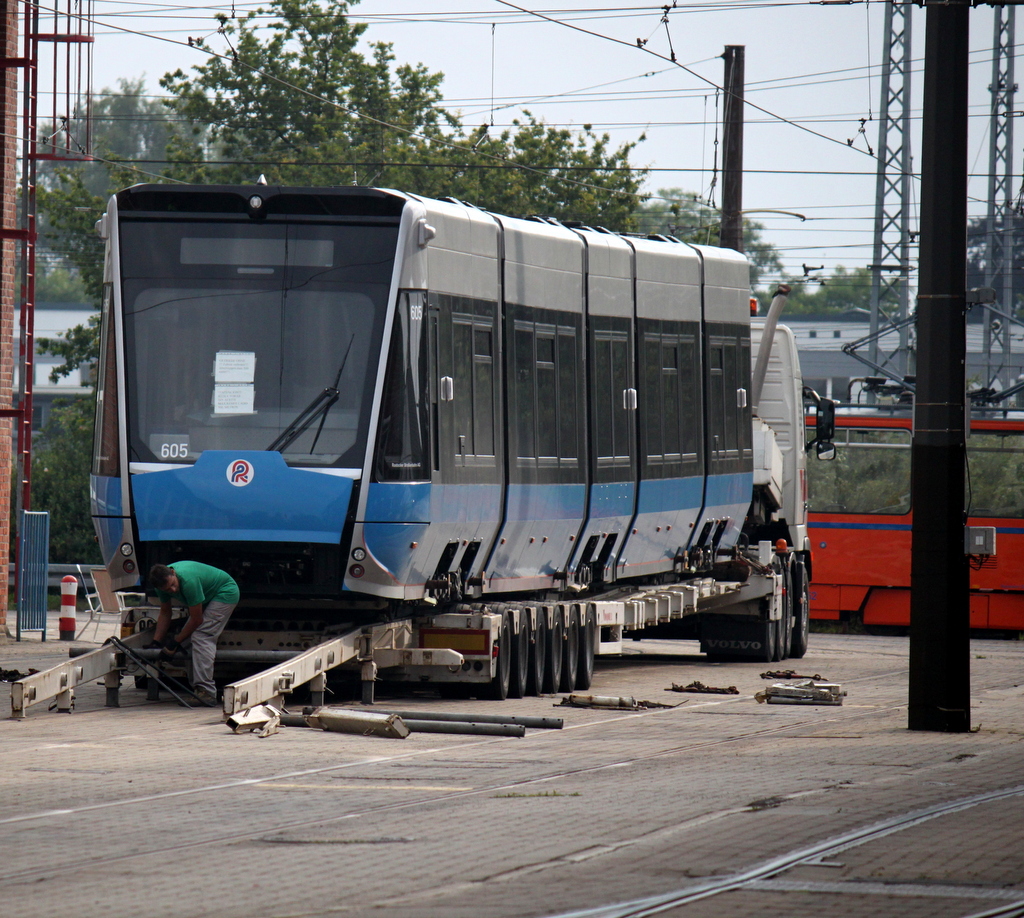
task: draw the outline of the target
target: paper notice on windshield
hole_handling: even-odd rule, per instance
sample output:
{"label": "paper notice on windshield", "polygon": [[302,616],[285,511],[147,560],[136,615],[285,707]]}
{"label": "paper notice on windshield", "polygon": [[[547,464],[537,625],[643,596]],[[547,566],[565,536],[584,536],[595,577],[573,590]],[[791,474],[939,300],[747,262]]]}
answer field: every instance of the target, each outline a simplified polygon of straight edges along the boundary
{"label": "paper notice on windshield", "polygon": [[215,383],[219,384],[228,383],[254,383],[256,356],[254,352],[226,351],[216,352],[214,372]]}
{"label": "paper notice on windshield", "polygon": [[254,414],[254,384],[218,384],[214,386],[213,401],[213,415],[231,415]]}

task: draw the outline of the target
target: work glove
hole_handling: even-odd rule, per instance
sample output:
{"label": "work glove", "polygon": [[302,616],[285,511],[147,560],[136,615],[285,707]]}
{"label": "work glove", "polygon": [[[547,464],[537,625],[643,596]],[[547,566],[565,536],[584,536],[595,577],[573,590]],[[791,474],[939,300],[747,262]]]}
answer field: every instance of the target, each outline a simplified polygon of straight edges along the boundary
{"label": "work glove", "polygon": [[170,661],[182,646],[173,638],[168,637],[164,640],[160,655],[162,659]]}
{"label": "work glove", "polygon": [[162,641],[155,639],[146,644],[144,649],[162,649],[164,645]]}

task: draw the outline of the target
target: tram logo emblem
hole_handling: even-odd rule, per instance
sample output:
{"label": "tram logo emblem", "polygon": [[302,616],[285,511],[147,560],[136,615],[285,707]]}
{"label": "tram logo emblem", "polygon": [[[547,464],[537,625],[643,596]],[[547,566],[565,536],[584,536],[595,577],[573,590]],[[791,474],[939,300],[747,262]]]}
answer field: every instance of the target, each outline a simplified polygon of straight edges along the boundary
{"label": "tram logo emblem", "polygon": [[237,487],[243,487],[251,483],[254,477],[254,469],[251,463],[243,459],[238,459],[230,462],[225,473],[230,484]]}

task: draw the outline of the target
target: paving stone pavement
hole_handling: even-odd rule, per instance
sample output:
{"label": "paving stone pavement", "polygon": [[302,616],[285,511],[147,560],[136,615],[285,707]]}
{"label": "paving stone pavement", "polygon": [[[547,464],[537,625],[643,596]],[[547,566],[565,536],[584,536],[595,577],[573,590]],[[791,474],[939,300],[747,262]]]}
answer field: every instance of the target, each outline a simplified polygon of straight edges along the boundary
{"label": "paving stone pavement", "polygon": [[[725,918],[1024,915],[1024,642],[977,641],[972,644],[972,734],[933,734],[906,730],[907,642],[904,638],[813,634],[806,659],[773,665],[842,682],[848,693],[842,707],[758,705],[765,663],[709,664],[692,644],[647,641],[628,645],[628,659],[599,662],[592,692],[679,705],[637,713],[554,707],[559,696],[502,702],[444,701],[425,693],[385,697],[377,707],[562,716],[562,731],[531,731],[522,739],[415,734],[401,741],[290,729],[266,738],[231,735],[215,710],[187,710],[125,687],[119,709],[105,708],[102,684],[81,687],[73,715],[32,708],[25,720],[0,722],[0,914],[22,917],[140,912],[152,918],[289,918],[340,915],[422,918],[658,915]],[[66,658],[67,644],[30,640],[0,646],[0,667],[40,669]],[[695,680],[714,686],[737,685],[740,695],[683,695],[665,689]],[[0,685],[0,704],[8,704],[8,686]]]}

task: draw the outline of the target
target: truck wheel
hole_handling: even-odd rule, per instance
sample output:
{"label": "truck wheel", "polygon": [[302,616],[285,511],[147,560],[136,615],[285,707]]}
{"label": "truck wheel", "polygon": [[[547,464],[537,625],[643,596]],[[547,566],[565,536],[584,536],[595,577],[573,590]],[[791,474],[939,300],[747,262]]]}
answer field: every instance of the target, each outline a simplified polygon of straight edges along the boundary
{"label": "truck wheel", "polygon": [[511,674],[512,636],[511,620],[506,610],[502,609],[498,643],[498,654],[496,664],[496,672],[480,697],[495,700],[505,700],[509,692]]}
{"label": "truck wheel", "polygon": [[548,641],[546,619],[543,614],[538,612],[536,625],[530,629],[530,660],[527,677],[527,694],[533,696],[541,695],[543,689],[544,674],[546,666],[546,653]]}
{"label": "truck wheel", "polygon": [[556,607],[552,613],[552,623],[548,631],[546,646],[546,657],[543,684],[543,693],[553,693],[558,691],[561,681],[564,635],[564,619],[561,609]]}
{"label": "truck wheel", "polygon": [[801,659],[805,654],[808,647],[809,623],[809,580],[803,560],[798,559],[793,562],[792,572],[793,612],[794,621],[790,649],[790,656],[795,659]]}
{"label": "truck wheel", "polygon": [[595,655],[596,616],[592,606],[588,604],[584,617],[584,622],[580,632],[580,647],[576,683],[575,688],[582,690],[589,689],[592,683],[594,669]]}
{"label": "truck wheel", "polygon": [[512,637],[511,674],[508,695],[512,698],[523,698],[527,693],[527,689],[530,658],[530,639],[528,621],[524,612],[520,617],[519,629]]}
{"label": "truck wheel", "polygon": [[565,625],[565,634],[563,644],[563,655],[561,676],[559,687],[560,692],[568,693],[575,690],[578,672],[580,630],[581,631],[578,608],[570,607]]}

